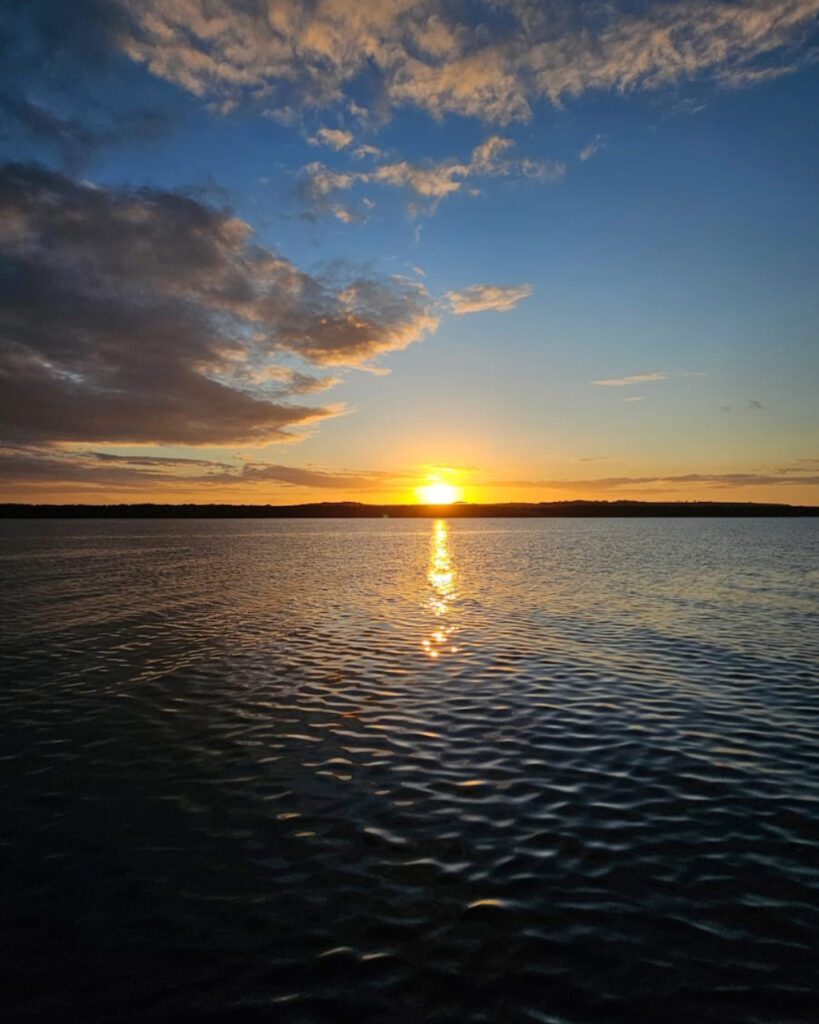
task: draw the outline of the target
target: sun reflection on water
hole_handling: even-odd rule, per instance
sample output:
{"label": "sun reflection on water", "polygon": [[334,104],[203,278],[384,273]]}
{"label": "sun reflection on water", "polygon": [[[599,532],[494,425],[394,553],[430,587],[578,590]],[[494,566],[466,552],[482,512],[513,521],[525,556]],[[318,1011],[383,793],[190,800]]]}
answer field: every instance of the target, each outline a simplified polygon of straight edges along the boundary
{"label": "sun reflection on water", "polygon": [[421,642],[426,654],[432,658],[437,658],[444,653],[457,653],[457,648],[451,643],[456,626],[451,620],[452,605],[456,595],[456,575],[449,543],[449,526],[445,520],[436,520],[433,529],[429,566],[427,576],[432,592],[428,599],[427,604],[436,621],[430,636]]}

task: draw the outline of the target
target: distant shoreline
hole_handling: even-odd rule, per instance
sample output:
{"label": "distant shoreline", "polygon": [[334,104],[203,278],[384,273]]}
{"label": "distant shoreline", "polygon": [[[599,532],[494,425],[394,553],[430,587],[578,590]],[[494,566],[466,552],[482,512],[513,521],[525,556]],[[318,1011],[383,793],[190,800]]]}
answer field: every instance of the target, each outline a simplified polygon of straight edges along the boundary
{"label": "distant shoreline", "polygon": [[371,505],[354,502],[332,502],[290,505],[189,504],[69,504],[49,505],[0,503],[0,519],[160,518],[334,518],[369,519],[392,518],[563,518],[662,517],[666,518],[745,517],[804,517],[819,516],[819,506],[800,506],[774,503],[736,502],[662,502],[620,500],[616,501],[564,501],[537,503],[514,503],[431,505],[410,504],[396,505]]}

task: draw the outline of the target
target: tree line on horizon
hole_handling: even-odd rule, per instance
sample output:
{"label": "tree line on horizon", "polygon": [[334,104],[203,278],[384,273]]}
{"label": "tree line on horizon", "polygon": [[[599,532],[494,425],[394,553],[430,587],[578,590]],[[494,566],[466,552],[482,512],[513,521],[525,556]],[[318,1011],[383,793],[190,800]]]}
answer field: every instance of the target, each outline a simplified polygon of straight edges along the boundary
{"label": "tree line on horizon", "polygon": [[12,503],[0,504],[0,518],[372,518],[430,518],[547,517],[691,517],[808,516],[819,515],[819,507],[790,505],[779,503],[698,501],[642,501],[630,499],[602,500],[577,499],[535,503],[511,502],[475,504],[460,502],[449,505],[402,504],[368,504],[352,501],[322,502],[294,505],[228,504],[224,503],[202,504],[198,503],[40,504]]}

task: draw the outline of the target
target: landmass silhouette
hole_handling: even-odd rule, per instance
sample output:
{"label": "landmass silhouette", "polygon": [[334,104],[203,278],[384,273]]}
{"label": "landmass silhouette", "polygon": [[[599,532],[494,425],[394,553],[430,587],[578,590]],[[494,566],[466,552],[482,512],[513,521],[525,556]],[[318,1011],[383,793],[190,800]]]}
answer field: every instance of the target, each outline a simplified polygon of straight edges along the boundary
{"label": "landmass silhouette", "polygon": [[414,504],[369,504],[351,501],[313,503],[292,505],[201,503],[165,504],[146,503],[124,504],[0,504],[0,518],[364,518],[415,518],[572,517],[798,517],[819,515],[819,506],[802,506],[777,503],[685,501],[674,502],[623,500],[570,500],[538,503],[472,503],[460,502],[444,505]]}

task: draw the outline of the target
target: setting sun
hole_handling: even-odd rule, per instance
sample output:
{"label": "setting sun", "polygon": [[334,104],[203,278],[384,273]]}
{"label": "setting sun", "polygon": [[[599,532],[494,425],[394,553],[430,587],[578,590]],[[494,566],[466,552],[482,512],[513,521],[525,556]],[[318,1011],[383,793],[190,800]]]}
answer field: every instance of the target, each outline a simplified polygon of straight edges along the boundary
{"label": "setting sun", "polygon": [[453,503],[461,498],[462,491],[460,487],[441,481],[435,480],[417,488],[417,494],[421,503],[439,505]]}

